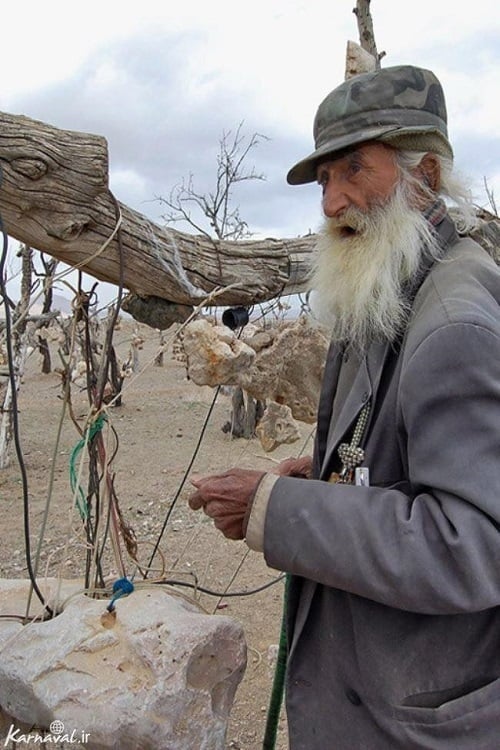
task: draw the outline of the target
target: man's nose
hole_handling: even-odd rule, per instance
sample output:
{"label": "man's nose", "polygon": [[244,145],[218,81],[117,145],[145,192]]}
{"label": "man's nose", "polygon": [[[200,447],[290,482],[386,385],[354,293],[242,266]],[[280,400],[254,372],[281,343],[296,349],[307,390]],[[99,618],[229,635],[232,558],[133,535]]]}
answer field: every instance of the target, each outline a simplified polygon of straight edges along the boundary
{"label": "man's nose", "polygon": [[337,218],[349,205],[349,200],[346,194],[344,193],[338,180],[330,177],[323,189],[322,206],[324,215],[329,218]]}

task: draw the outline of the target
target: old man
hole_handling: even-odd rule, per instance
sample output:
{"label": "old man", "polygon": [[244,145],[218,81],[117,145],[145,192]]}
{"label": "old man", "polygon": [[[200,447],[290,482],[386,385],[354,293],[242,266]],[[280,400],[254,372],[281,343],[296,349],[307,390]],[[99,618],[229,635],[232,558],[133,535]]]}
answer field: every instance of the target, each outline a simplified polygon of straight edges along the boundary
{"label": "old man", "polygon": [[454,174],[443,89],[432,72],[412,66],[396,66],[356,76],[333,90],[320,105],[314,123],[315,151],[289,170],[289,184],[319,183],[325,222],[319,241],[314,281],[316,313],[331,329],[332,343],[325,368],[313,461],[286,461],[275,475],[235,468],[221,475],[196,479],[190,507],[203,509],[228,538],[244,539],[252,549],[262,551],[269,566],[291,574],[288,608],[287,712],[291,750],[496,750],[500,743],[500,272],[488,254],[466,235],[475,217],[466,192]]}

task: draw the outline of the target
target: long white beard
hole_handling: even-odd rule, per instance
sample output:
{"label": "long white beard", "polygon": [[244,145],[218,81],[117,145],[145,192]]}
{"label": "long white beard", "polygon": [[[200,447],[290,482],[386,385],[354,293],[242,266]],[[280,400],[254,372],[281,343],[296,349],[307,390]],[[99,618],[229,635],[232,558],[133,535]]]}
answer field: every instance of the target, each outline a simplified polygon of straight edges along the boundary
{"label": "long white beard", "polygon": [[364,351],[372,340],[394,341],[405,327],[409,313],[409,305],[404,293],[404,285],[415,277],[424,254],[439,256],[438,242],[432,228],[420,211],[412,207],[406,183],[402,180],[386,203],[364,211],[349,207],[340,218],[326,220],[316,247],[316,260],[311,286],[311,307],[318,320],[330,329],[334,341],[348,344]]}

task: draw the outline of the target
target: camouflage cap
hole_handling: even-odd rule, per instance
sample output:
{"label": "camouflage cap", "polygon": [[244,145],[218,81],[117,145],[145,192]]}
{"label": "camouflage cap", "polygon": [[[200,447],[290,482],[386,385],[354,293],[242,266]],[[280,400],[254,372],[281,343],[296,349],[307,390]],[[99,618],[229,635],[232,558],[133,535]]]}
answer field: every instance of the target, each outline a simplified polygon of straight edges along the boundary
{"label": "camouflage cap", "polygon": [[306,183],[316,180],[316,169],[319,162],[341,150],[366,141],[380,140],[396,147],[419,151],[432,151],[453,159],[453,151],[448,140],[446,107],[443,90],[438,80],[431,71],[411,66],[394,66],[358,75],[344,82],[331,92],[319,106],[314,122],[315,151],[291,168],[287,176],[288,183],[293,185]]}

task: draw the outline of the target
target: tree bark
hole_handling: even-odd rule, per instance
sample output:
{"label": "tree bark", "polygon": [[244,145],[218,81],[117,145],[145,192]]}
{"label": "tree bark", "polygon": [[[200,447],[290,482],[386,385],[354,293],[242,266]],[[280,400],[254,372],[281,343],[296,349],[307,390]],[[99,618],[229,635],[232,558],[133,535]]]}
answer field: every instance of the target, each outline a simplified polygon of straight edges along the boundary
{"label": "tree bark", "polygon": [[374,34],[373,25],[370,9],[370,0],[357,0],[356,6],[353,11],[357,19],[358,30],[361,47],[369,53],[374,59],[377,70],[380,68],[380,60],[386,52],[378,53]]}
{"label": "tree bark", "polygon": [[28,346],[27,323],[25,315],[29,307],[32,273],[32,249],[26,245],[21,249],[22,267],[21,290],[20,299],[15,309],[12,321],[14,325],[10,343],[6,342],[6,351],[11,354],[12,360],[11,364],[12,376],[7,366],[4,377],[0,377],[0,470],[5,469],[10,463],[10,448],[13,437],[14,423],[13,409],[16,408],[17,396],[23,377]]}
{"label": "tree bark", "polygon": [[123,253],[123,286],[139,297],[154,296],[175,304],[189,306],[200,304],[217,289],[231,287],[216,297],[217,305],[249,305],[305,290],[310,273],[314,235],[292,239],[270,239],[255,241],[218,241],[161,227],[144,216],[115,200],[108,188],[108,152],[106,140],[101,136],[59,129],[24,116],[0,113],[0,212],[7,234],[74,267],[79,267],[98,279],[118,285],[120,278],[120,254],[116,231],[118,211],[121,215],[121,238]]}

